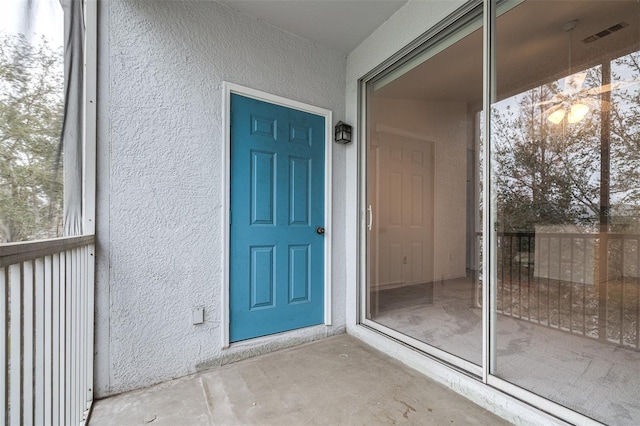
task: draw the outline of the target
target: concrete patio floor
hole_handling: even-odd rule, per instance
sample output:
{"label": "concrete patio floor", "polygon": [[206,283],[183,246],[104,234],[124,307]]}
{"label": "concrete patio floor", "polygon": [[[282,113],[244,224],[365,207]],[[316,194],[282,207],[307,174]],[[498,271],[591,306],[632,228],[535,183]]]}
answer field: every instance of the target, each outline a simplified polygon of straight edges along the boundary
{"label": "concrete patio floor", "polygon": [[340,425],[410,424],[431,425],[500,425],[509,423],[450,390],[346,334],[337,336],[245,360],[151,387],[96,401],[89,421],[90,426],[122,425],[311,425],[315,424]]}

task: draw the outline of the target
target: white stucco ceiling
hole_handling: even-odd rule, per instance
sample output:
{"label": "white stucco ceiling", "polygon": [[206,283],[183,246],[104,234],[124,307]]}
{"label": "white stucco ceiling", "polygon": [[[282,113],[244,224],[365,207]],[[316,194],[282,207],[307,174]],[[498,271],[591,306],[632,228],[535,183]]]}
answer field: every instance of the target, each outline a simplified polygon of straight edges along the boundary
{"label": "white stucco ceiling", "polygon": [[323,46],[340,52],[346,55],[356,47],[381,24],[397,11],[408,0],[221,0],[221,2],[241,12],[254,17]]}

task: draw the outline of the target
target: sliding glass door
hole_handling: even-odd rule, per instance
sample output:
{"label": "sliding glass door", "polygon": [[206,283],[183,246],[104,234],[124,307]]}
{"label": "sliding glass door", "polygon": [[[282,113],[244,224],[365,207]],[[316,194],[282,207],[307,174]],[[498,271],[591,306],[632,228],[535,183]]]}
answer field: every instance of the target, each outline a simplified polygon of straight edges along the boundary
{"label": "sliding glass door", "polygon": [[449,38],[433,45],[411,63],[369,84],[367,95],[368,129],[367,148],[367,205],[370,227],[368,234],[368,257],[367,318],[410,342],[421,345],[425,350],[478,373],[482,362],[482,288],[479,272],[480,246],[479,113],[482,103],[482,44],[481,15],[477,14],[474,22],[457,29]]}
{"label": "sliding glass door", "polygon": [[[362,323],[437,357],[521,399],[543,403],[546,410],[573,420],[591,418],[604,423],[628,425],[640,423],[640,158],[640,4],[636,1],[528,1],[498,2],[495,21],[485,20],[480,2],[423,39],[425,44],[364,82],[366,122],[363,155],[365,170],[366,283],[362,296]],[[483,41],[483,22],[489,22],[492,29]],[[489,115],[482,109],[491,104]]]}
{"label": "sliding glass door", "polygon": [[496,20],[496,98],[491,111],[492,188],[497,207],[492,213],[496,224],[496,292],[493,296],[497,322],[493,324],[496,346],[494,376],[608,424],[638,424],[640,420],[640,292],[639,288],[640,254],[640,4],[635,1],[543,2],[525,1]]}

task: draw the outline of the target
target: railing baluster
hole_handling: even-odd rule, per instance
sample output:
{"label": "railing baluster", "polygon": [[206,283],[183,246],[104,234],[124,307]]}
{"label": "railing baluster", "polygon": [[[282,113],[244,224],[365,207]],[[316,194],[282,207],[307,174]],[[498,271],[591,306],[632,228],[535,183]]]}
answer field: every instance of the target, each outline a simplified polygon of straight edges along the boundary
{"label": "railing baluster", "polygon": [[[76,296],[77,306],[76,313],[77,317],[76,336],[76,355],[76,370],[78,373],[76,376],[76,408],[78,415],[76,420],[76,424],[81,422],[83,418],[82,414],[84,405],[82,388],[83,366],[83,355],[82,326],[83,319],[82,314],[83,309],[82,304],[82,287],[78,285]],[[74,249],[74,255],[76,256],[78,280],[83,280],[83,275],[82,248]]]}
{"label": "railing baluster", "polygon": [[87,383],[88,387],[86,409],[90,410],[93,399],[94,360],[93,353],[94,331],[93,322],[94,324],[95,307],[93,302],[95,299],[95,289],[93,276],[95,276],[95,245],[91,244],[88,248],[87,265],[88,263],[87,278],[89,285],[87,286],[88,292],[87,297],[88,315],[87,322],[90,326],[88,328],[88,344],[86,350],[86,355],[88,363],[87,368],[87,375],[88,373]]}
{"label": "railing baluster", "polygon": [[[516,266],[517,270],[517,276],[516,283],[518,295],[517,296],[518,314],[518,318],[522,320],[522,311],[523,307],[522,302],[522,288],[523,284],[521,275],[522,271],[522,260],[518,261]],[[521,240],[519,236],[514,237],[516,241],[515,248],[517,257],[520,258],[521,248],[520,246]]]}
{"label": "railing baluster", "polygon": [[635,239],[636,243],[636,272],[634,281],[636,286],[636,316],[635,321],[636,325],[635,334],[635,348],[640,350],[640,239],[637,235]]}
{"label": "railing baluster", "polygon": [[53,272],[52,277],[52,366],[52,424],[59,424],[59,406],[58,402],[59,396],[58,392],[59,388],[60,374],[59,364],[60,346],[60,295],[59,291],[60,283],[60,255],[55,253],[52,257]]}
{"label": "railing baluster", "polygon": [[59,285],[60,313],[59,327],[60,333],[59,358],[59,378],[58,399],[59,425],[65,425],[66,377],[67,377],[66,360],[68,353],[66,350],[67,329],[66,316],[67,309],[66,298],[67,270],[66,265],[66,254],[64,251],[60,253],[60,281]]}
{"label": "railing baluster", "polygon": [[569,286],[570,284],[569,301],[569,331],[573,333],[573,313],[574,309],[573,302],[574,277],[574,238],[570,236],[570,275]]}
{"label": "railing baluster", "polygon": [[624,235],[621,236],[620,261],[621,280],[620,301],[620,313],[619,320],[620,330],[619,334],[620,334],[619,344],[624,346],[624,324],[625,302],[625,261],[624,263],[625,255],[625,242]]}
{"label": "railing baluster", "polygon": [[77,410],[78,412],[77,395],[78,357],[78,342],[77,335],[78,329],[77,325],[79,320],[77,313],[78,307],[77,295],[78,291],[78,266],[77,251],[74,249],[71,250],[72,264],[72,310],[72,338],[71,359],[72,363],[71,376],[72,379],[71,384],[72,389],[71,396],[71,422],[75,426],[78,422]]}
{"label": "railing baluster", "polygon": [[551,244],[552,238],[548,236],[547,264],[547,289],[546,287],[547,293],[547,326],[551,327]]}
{"label": "railing baluster", "polygon": [[9,345],[10,349],[9,368],[9,400],[8,404],[9,416],[9,424],[14,425],[19,425],[23,424],[21,415],[22,383],[22,313],[21,309],[22,301],[21,264],[16,264],[9,267],[10,301],[10,336]]}
{"label": "railing baluster", "polygon": [[532,241],[530,236],[527,237],[527,269],[526,267],[527,273],[527,316],[529,321],[533,320],[532,319],[531,314],[532,314],[531,303],[531,277],[533,265],[532,261],[533,257],[533,253],[531,250],[532,245]]}
{"label": "railing baluster", "polygon": [[[78,286],[78,312],[79,320],[77,333],[78,331],[78,394],[77,398],[78,406],[78,423],[82,422],[84,418],[84,407],[85,403],[84,399],[85,393],[83,380],[85,375],[84,350],[84,323],[85,319],[84,314],[84,302],[83,298],[84,290],[84,286]],[[78,268],[80,280],[84,281],[85,276],[84,253],[84,247],[76,249],[78,257],[79,268]]]}
{"label": "railing baluster", "polygon": [[541,322],[541,308],[540,310],[541,302],[541,293],[540,272],[541,264],[540,253],[540,249],[536,250],[536,247],[541,247],[540,241],[536,241],[534,238],[534,262],[533,267],[534,279],[536,283],[537,298],[536,302],[537,314],[537,323],[540,324]]}
{"label": "railing baluster", "polygon": [[582,302],[583,310],[583,335],[586,336],[587,334],[587,310],[586,295],[588,282],[587,265],[587,250],[588,244],[586,235],[583,239],[583,258],[582,263],[583,267],[583,271],[582,275],[583,279],[583,287],[582,285],[583,293],[583,298]]}
{"label": "railing baluster", "polygon": [[25,425],[33,424],[34,420],[33,414],[34,402],[33,384],[34,374],[34,306],[34,278],[33,261],[25,261],[23,264],[23,294],[24,298],[23,309],[23,316],[24,320],[23,335],[24,348],[23,359],[23,398],[22,402],[23,406],[23,421]]}
{"label": "railing baluster", "polygon": [[562,318],[561,314],[562,304],[561,300],[562,294],[562,245],[563,241],[562,236],[559,235],[557,239],[558,239],[558,243],[557,262],[558,267],[557,276],[554,283],[557,287],[555,311],[556,314],[557,328],[561,330],[562,328]]}
{"label": "railing baluster", "polygon": [[45,403],[44,394],[44,366],[45,362],[44,345],[44,330],[45,318],[44,301],[45,285],[44,258],[40,257],[35,259],[35,299],[36,312],[35,321],[35,351],[34,392],[35,396],[34,419],[34,424],[40,425],[44,423],[44,407]]}
{"label": "railing baluster", "polygon": [[[85,407],[87,371],[87,361],[85,356],[86,352],[87,338],[87,330],[88,326],[87,321],[87,304],[85,299],[86,287],[82,284],[80,287],[80,296],[79,300],[80,306],[80,348],[79,352],[80,362],[80,377],[78,389],[78,412],[81,413],[80,421],[85,421]],[[87,282],[87,247],[79,247],[78,250],[80,253],[80,274],[79,283]]]}
{"label": "railing baluster", "polygon": [[74,250],[69,250],[66,254],[70,257],[71,273],[71,277],[69,290],[70,292],[70,303],[69,310],[71,315],[70,320],[70,328],[69,332],[70,348],[69,357],[70,361],[69,376],[70,380],[69,385],[69,396],[70,404],[69,416],[70,424],[76,424],[76,417],[75,413],[76,409],[75,380],[76,371],[77,367],[75,361],[77,354],[75,334],[77,318],[75,316],[76,303],[75,296],[77,277],[75,269],[76,265]]}
{"label": "railing baluster", "polygon": [[73,274],[72,270],[73,266],[72,261],[72,257],[69,250],[65,251],[66,265],[66,286],[65,293],[66,307],[65,311],[66,317],[65,324],[66,322],[65,339],[66,364],[65,368],[66,372],[65,377],[65,420],[64,424],[68,425],[72,423],[71,409],[72,405],[72,389],[71,385],[72,373],[72,363],[71,363],[73,355],[71,348],[72,348],[72,311],[73,307],[72,300]]}
{"label": "railing baluster", "polygon": [[509,268],[509,275],[510,279],[509,279],[510,309],[511,316],[514,317],[516,316],[515,312],[515,308],[517,304],[514,298],[514,264],[513,266],[515,256],[514,251],[514,237],[512,234],[509,238],[510,243]]}
{"label": "railing baluster", "polygon": [[[79,289],[80,326],[79,329],[79,360],[80,366],[78,403],[80,416],[79,421],[80,422],[84,421],[86,388],[85,389],[86,369],[85,351],[86,337],[86,314],[86,308],[84,295],[86,291],[86,287],[82,286]],[[85,259],[86,247],[82,247],[78,249],[81,278],[84,283],[86,276],[86,264]]]}
{"label": "railing baluster", "polygon": [[0,326],[2,343],[0,341],[0,360],[2,360],[3,367],[0,372],[0,398],[3,398],[0,402],[0,421],[5,424],[9,424],[8,413],[8,378],[9,364],[8,360],[9,334],[8,326],[9,322],[9,311],[8,307],[9,299],[9,288],[8,267],[3,267],[0,271]]}
{"label": "railing baluster", "polygon": [[45,359],[44,380],[44,399],[45,403],[44,414],[44,424],[52,424],[52,408],[51,404],[52,394],[52,365],[51,361],[52,357],[52,324],[53,320],[52,315],[52,279],[53,269],[51,255],[45,256],[45,275],[44,310],[45,316],[44,339],[44,355]]}
{"label": "railing baluster", "polygon": [[501,265],[502,263],[500,284],[501,290],[501,312],[506,315],[505,298],[505,253],[504,253],[506,246],[505,242],[506,238],[504,236],[499,240],[502,246],[501,255]]}

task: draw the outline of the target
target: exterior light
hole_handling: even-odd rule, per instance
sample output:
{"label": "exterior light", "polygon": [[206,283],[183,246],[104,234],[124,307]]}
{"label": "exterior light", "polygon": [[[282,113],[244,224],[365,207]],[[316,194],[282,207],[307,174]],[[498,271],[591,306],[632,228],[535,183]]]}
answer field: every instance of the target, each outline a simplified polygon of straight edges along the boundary
{"label": "exterior light", "polygon": [[571,106],[570,111],[567,118],[568,123],[576,123],[582,120],[586,115],[589,111],[589,107],[582,103],[577,103]]}
{"label": "exterior light", "polygon": [[350,143],[352,139],[352,126],[349,125],[340,121],[335,126],[335,143],[345,144]]}
{"label": "exterior light", "polygon": [[[549,114],[547,118],[551,123],[556,124],[560,124],[566,116],[568,124],[573,124],[578,122],[582,120],[590,110],[588,106],[582,102],[578,102],[569,107],[561,106],[550,114]],[[568,108],[568,114],[566,113]]]}

